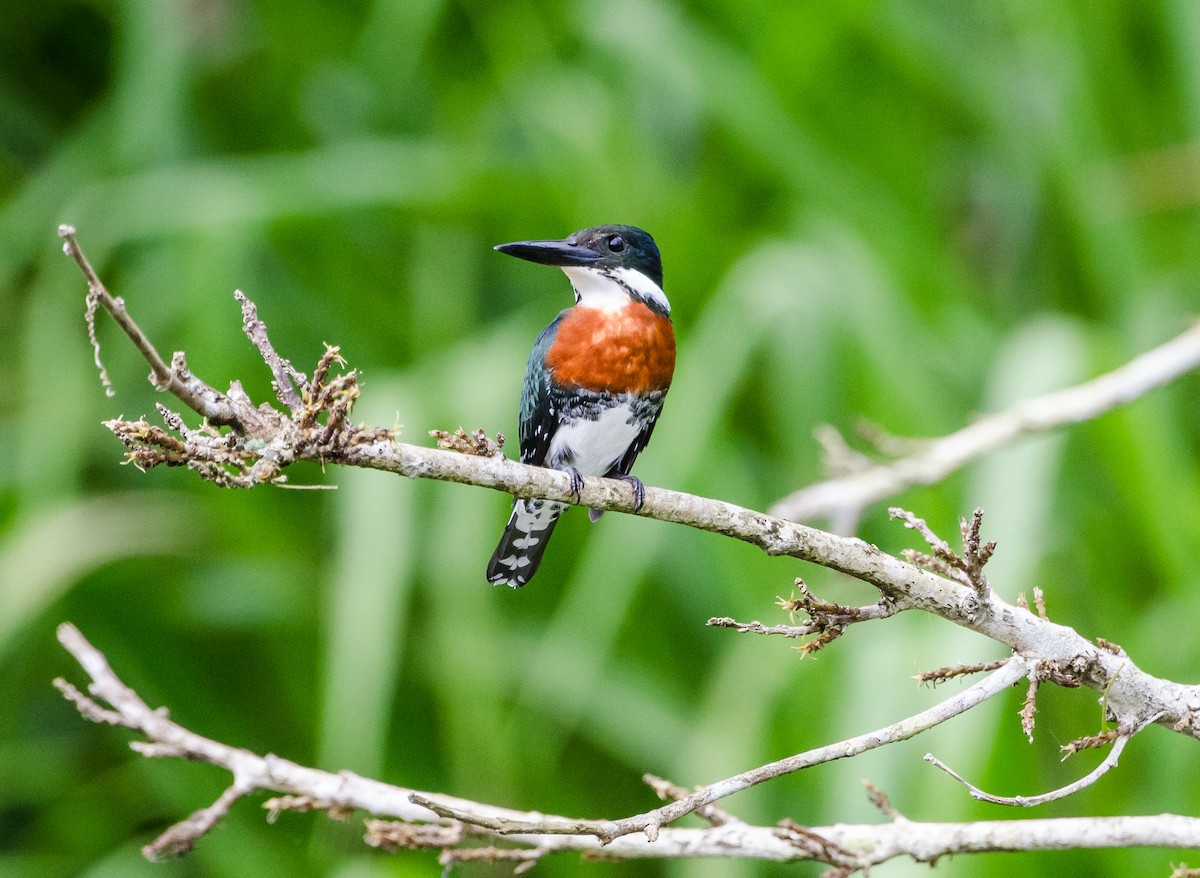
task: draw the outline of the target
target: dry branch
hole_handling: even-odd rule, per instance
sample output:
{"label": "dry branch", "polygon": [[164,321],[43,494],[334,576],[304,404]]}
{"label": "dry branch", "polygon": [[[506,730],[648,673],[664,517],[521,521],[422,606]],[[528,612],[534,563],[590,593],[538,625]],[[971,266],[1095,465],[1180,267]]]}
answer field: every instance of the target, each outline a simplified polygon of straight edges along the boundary
{"label": "dry branch", "polygon": [[778,501],[769,512],[778,517],[798,521],[828,520],[839,523],[838,530],[850,530],[866,507],[896,495],[910,487],[937,483],[964,465],[1023,437],[1086,421],[1128,403],[1200,366],[1200,323],[1195,324],[1181,334],[1108,373],[1074,387],[1023,400],[1001,412],[983,416],[953,434],[929,440],[898,440],[890,436],[880,444],[900,455],[872,464],[865,456],[851,450],[832,428],[821,430],[819,437],[837,463],[842,464],[843,474],[801,489]]}
{"label": "dry branch", "polygon": [[1003,797],[988,793],[972,784],[931,754],[926,754],[925,760],[939,768],[967,788],[972,798],[994,804],[1018,807],[1032,807],[1064,798],[1092,785],[1117,765],[1121,754],[1132,733],[1115,736],[1114,745],[1103,761],[1089,774],[1063,787],[1040,795]]}
{"label": "dry branch", "polygon": [[[325,810],[342,820],[361,810],[375,817],[365,821],[367,844],[384,848],[440,850],[443,864],[481,858],[526,864],[553,853],[574,852],[607,859],[698,857],[747,858],[780,861],[819,860],[851,874],[900,856],[930,863],[943,855],[1005,850],[1024,851],[1078,847],[1146,846],[1200,849],[1200,819],[1167,814],[1150,817],[1078,818],[949,824],[912,822],[898,815],[872,787],[869,794],[892,821],[875,825],[801,826],[788,820],[775,827],[748,825],[712,804],[744,786],[748,775],[778,776],[780,765],[795,771],[908,737],[959,714],[1019,680],[1028,669],[1016,658],[985,680],[922,713],[887,728],[790,758],[692,793],[656,778],[648,780],[657,791],[675,802],[623,821],[588,821],[513,810],[385,784],[347,772],[335,773],[307,767],[273,755],[260,755],[201,736],[173,722],[165,709],[153,709],[115,674],[105,657],[68,623],[59,627],[59,639],[90,677],[87,696],[62,679],[54,681],[87,719],[137,731],[146,739],[130,744],[145,756],[200,760],[229,771],[234,781],[215,803],[173,826],[142,849],[151,860],[190,849],[239,799],[260,792],[285,793],[264,803],[270,821],[286,810]],[[666,824],[695,809],[711,823],[705,828],[676,828]],[[644,828],[641,833],[619,831],[630,824]]]}
{"label": "dry branch", "polygon": [[[790,625],[768,625],[756,620],[746,624],[727,617],[711,617],[706,624],[713,627],[732,629],[739,632],[799,638],[811,635],[817,635],[796,649],[803,655],[809,655],[823,648],[837,638],[851,625],[862,622],[887,618],[902,609],[899,604],[885,596],[874,604],[857,608],[823,601],[814,595],[802,579],[797,578],[794,583],[800,594],[786,599],[778,598],[776,604],[789,613]],[[794,623],[797,611],[809,615],[809,621],[798,625]]]}

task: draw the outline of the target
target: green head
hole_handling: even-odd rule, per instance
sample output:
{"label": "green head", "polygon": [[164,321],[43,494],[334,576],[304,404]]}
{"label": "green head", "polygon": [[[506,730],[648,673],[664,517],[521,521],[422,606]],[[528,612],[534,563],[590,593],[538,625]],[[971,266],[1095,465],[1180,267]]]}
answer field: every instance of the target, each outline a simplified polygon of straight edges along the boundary
{"label": "green head", "polygon": [[498,245],[493,249],[532,262],[565,268],[581,268],[613,272],[619,268],[638,272],[650,280],[661,290],[663,283],[661,257],[657,246],[649,233],[634,226],[610,224],[580,230],[561,240],[546,240],[524,241]]}

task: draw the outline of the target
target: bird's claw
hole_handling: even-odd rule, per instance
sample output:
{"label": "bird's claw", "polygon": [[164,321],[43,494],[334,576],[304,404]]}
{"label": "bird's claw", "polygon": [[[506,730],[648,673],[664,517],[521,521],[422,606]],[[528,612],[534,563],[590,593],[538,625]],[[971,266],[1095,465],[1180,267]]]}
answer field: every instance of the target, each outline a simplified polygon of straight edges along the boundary
{"label": "bird's claw", "polygon": [[645,487],[641,480],[635,476],[628,474],[617,474],[615,477],[619,480],[630,484],[634,494],[635,503],[634,512],[638,512],[644,504],[645,498]]}
{"label": "bird's claw", "polygon": [[584,485],[584,478],[577,468],[572,467],[567,470],[570,481],[570,490],[573,495],[577,505],[581,499],[581,492]]}

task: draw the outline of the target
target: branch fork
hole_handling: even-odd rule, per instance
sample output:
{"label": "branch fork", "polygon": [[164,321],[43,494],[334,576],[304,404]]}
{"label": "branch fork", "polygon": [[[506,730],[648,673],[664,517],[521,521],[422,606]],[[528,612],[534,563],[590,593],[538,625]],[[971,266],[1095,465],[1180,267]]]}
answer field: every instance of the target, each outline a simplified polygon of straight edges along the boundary
{"label": "branch fork", "polygon": [[[803,656],[813,654],[831,643],[843,634],[848,627],[856,623],[889,617],[902,610],[902,605],[891,596],[885,595],[876,603],[861,607],[853,607],[829,602],[816,597],[801,577],[794,580],[795,589],[789,598],[777,598],[776,605],[787,612],[790,624],[769,626],[757,621],[743,623],[728,617],[716,617],[708,619],[706,624],[712,627],[725,628],[741,632],[797,638],[817,635],[796,649]],[[795,615],[799,611],[809,616],[809,621],[796,625]]]}
{"label": "branch fork", "polygon": [[905,526],[919,532],[931,548],[932,555],[909,549],[902,554],[909,562],[947,578],[973,590],[981,601],[987,601],[991,589],[983,569],[994,553],[997,545],[995,541],[982,541],[981,532],[983,510],[976,507],[969,521],[965,519],[959,520],[963,546],[962,554],[955,552],[944,539],[935,534],[925,521],[911,512],[898,507],[889,508],[890,517],[901,520]]}

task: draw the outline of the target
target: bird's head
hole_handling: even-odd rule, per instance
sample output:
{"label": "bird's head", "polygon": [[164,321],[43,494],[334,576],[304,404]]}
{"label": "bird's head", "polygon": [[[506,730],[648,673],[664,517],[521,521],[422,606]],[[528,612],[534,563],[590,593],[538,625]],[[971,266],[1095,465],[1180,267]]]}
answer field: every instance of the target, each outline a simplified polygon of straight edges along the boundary
{"label": "bird's head", "polygon": [[625,225],[603,225],[577,231],[564,239],[523,241],[497,245],[496,250],[526,260],[561,268],[570,278],[579,304],[608,309],[620,309],[631,299],[642,302],[658,313],[669,317],[671,307],[662,289],[663,281],[661,258],[658,248],[650,234],[637,227]]}

